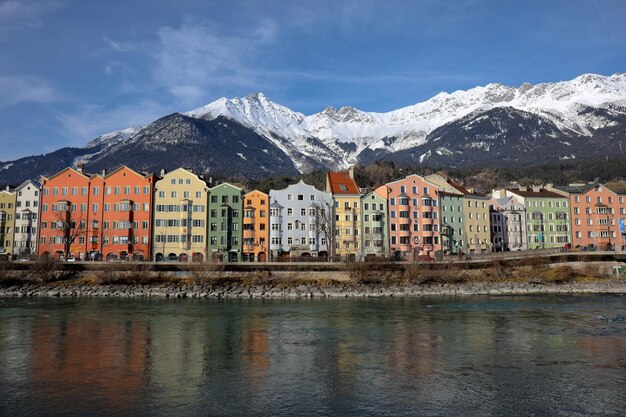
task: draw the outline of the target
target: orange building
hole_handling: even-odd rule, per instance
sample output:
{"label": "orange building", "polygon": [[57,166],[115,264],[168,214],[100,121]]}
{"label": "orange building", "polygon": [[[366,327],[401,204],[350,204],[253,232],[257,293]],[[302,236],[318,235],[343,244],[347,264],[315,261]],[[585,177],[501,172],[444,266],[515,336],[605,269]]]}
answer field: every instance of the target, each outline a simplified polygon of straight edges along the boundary
{"label": "orange building", "polygon": [[621,246],[625,244],[620,228],[620,219],[626,222],[626,195],[616,193],[601,183],[591,184],[574,184],[562,187],[552,187],[551,190],[569,197],[570,203],[572,223],[572,246],[577,247],[588,247],[592,245],[599,249],[611,249],[615,246]]}
{"label": "orange building", "polygon": [[243,241],[243,261],[254,262],[266,262],[267,260],[269,245],[269,196],[261,191],[255,190],[244,195]]}
{"label": "orange building", "polygon": [[69,167],[48,178],[42,177],[41,209],[40,222],[40,242],[38,252],[39,256],[52,256],[59,259],[63,258],[65,254],[65,241],[69,237],[70,242],[68,254],[70,258],[83,259],[87,251],[87,224],[89,220],[88,208],[90,201],[90,176],[82,172],[82,166],[77,169]]}
{"label": "orange building", "polygon": [[387,195],[388,200],[389,220],[390,252],[393,257],[409,260],[417,260],[419,256],[425,256],[434,257],[436,251],[441,250],[441,244],[438,214],[438,187],[420,176],[414,174],[399,180],[388,183],[381,187],[387,187],[387,193],[384,189],[378,194]]}
{"label": "orange building", "polygon": [[94,260],[99,259],[146,260],[151,258],[152,209],[154,184],[158,177],[151,174],[145,175],[137,172],[126,166],[122,166],[108,174],[96,175],[91,178],[91,199],[89,208],[88,241],[89,257]]}

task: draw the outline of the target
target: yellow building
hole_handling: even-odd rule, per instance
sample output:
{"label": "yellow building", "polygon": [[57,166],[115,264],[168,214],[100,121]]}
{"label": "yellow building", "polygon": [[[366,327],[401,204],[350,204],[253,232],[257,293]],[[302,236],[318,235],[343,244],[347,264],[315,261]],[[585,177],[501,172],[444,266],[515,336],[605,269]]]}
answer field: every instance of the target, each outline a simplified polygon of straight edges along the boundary
{"label": "yellow building", "polygon": [[155,183],[153,242],[153,258],[157,261],[165,260],[187,262],[187,261],[202,262],[207,260],[207,251],[208,187],[205,181],[193,173],[183,168],[179,168],[169,173],[161,172],[162,179]]}
{"label": "yellow building", "polygon": [[491,252],[490,220],[489,203],[489,198],[481,195],[468,193],[463,196],[463,211],[465,231],[465,249],[466,253],[484,253]]}
{"label": "yellow building", "polygon": [[14,243],[14,232],[16,203],[16,193],[11,191],[8,186],[5,190],[0,191],[0,254],[12,254]]}
{"label": "yellow building", "polygon": [[334,201],[335,213],[335,227],[336,231],[335,240],[335,254],[345,260],[360,260],[362,253],[362,248],[360,247],[361,211],[361,196],[357,185],[353,177],[353,170],[347,172],[327,172],[326,191],[331,193]]}

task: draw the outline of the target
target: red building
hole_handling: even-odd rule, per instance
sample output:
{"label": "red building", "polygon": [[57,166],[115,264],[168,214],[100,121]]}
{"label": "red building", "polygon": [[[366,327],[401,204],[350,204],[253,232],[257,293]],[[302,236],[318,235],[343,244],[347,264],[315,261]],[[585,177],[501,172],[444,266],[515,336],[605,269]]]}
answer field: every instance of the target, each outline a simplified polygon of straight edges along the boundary
{"label": "red building", "polygon": [[58,259],[63,259],[66,247],[65,241],[69,240],[69,256],[78,259],[83,259],[88,250],[86,234],[89,217],[88,209],[90,201],[90,176],[82,172],[82,168],[76,169],[69,167],[48,178],[42,177],[40,228],[40,242],[38,252],[40,256],[52,256]]}
{"label": "red building", "polygon": [[594,247],[598,249],[612,249],[616,246],[620,247],[626,243],[620,229],[620,219],[626,223],[626,195],[618,193],[599,183],[554,187],[553,190],[569,197],[570,202],[572,225],[572,243],[574,247]]}
{"label": "red building", "polygon": [[69,256],[78,259],[132,259],[136,260],[151,259],[152,208],[154,183],[158,177],[154,175],[145,175],[123,166],[108,174],[87,174],[82,171],[82,166],[77,169],[67,168],[49,178],[42,178],[42,192],[39,254],[63,258],[66,238],[70,240]]}
{"label": "red building", "polygon": [[91,199],[89,207],[89,221],[87,234],[88,240],[88,252],[90,259],[103,259],[142,260],[151,259],[152,208],[154,184],[158,177],[150,174],[146,175],[137,172],[126,166],[122,166],[108,174],[93,176],[91,180]]}

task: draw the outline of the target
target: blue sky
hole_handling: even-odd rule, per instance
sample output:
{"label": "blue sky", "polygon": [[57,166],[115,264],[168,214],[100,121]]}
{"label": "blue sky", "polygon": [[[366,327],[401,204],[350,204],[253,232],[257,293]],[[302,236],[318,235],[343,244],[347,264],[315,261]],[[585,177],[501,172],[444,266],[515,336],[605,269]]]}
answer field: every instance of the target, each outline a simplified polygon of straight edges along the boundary
{"label": "blue sky", "polygon": [[566,80],[588,71],[608,75],[626,71],[626,1],[531,1],[394,1],[342,0],[290,1],[117,0],[101,1],[58,0],[0,0],[0,161],[51,151],[64,146],[81,146],[94,137],[110,131],[144,124],[171,112],[191,110],[221,97],[240,97],[259,90],[278,103],[309,115],[329,106],[351,105],[366,111],[387,111],[428,99],[439,91],[452,91],[495,82],[511,85]]}

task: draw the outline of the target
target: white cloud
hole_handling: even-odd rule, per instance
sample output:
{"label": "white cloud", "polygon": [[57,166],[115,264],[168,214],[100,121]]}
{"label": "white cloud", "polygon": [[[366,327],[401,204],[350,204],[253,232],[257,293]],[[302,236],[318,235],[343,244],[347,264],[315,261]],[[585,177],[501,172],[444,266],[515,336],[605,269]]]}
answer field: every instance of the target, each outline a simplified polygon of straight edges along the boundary
{"label": "white cloud", "polygon": [[212,89],[225,87],[242,86],[250,88],[259,85],[259,73],[255,68],[255,61],[276,39],[277,27],[270,21],[265,21],[249,32],[231,36],[219,34],[209,26],[187,22],[178,28],[165,27],[159,30],[159,44],[154,54],[157,64],[154,75],[157,82],[184,104],[194,104],[212,94]]}
{"label": "white cloud", "polygon": [[35,102],[42,103],[51,102],[57,100],[57,96],[53,88],[45,81],[39,78],[26,76],[19,77],[9,76],[0,76],[0,104],[15,104],[23,102]]}

